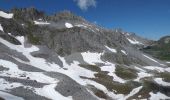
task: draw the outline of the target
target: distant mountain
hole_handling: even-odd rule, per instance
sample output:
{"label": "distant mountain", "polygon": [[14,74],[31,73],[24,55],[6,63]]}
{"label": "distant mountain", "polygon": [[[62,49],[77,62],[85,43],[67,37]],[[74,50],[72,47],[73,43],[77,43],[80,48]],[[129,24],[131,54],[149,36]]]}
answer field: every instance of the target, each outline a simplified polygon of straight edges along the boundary
{"label": "distant mountain", "polygon": [[[112,30],[101,27],[88,21],[81,17],[76,15],[69,11],[60,12],[53,15],[47,15],[41,11],[39,11],[34,8],[24,8],[20,9],[13,9],[8,12],[0,11],[0,99],[13,100],[114,100],[151,99],[149,100],[170,99],[170,73],[169,75],[170,69],[168,66],[169,62],[162,61],[148,54],[147,49],[156,45],[166,47],[169,43],[169,39],[163,38],[157,42],[140,37],[133,33],[126,32],[118,29]],[[165,47],[165,52],[168,51]]]}
{"label": "distant mountain", "polygon": [[161,60],[170,61],[170,36],[167,36],[163,37],[159,40],[154,42],[153,44],[148,46],[143,49],[143,51],[150,54],[156,58],[160,59]]}

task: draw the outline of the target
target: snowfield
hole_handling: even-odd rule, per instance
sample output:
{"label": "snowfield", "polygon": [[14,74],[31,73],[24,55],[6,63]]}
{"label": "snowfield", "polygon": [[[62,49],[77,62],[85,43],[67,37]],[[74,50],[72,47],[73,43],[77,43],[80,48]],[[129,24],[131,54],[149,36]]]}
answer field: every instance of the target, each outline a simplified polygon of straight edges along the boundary
{"label": "snowfield", "polygon": [[0,11],[0,17],[7,18],[5,19],[9,19],[13,18],[13,14],[11,13],[9,13],[9,14],[2,11]]}
{"label": "snowfield", "polygon": [[73,25],[70,23],[66,22],[65,25],[66,28],[73,28]]}
{"label": "snowfield", "polygon": [[95,53],[87,52],[83,52],[82,54],[81,52],[82,58],[83,56],[84,61],[92,65],[95,65],[95,63],[106,63],[104,62],[100,59],[101,55],[103,55],[103,53]]}
{"label": "snowfield", "polygon": [[[31,65],[35,67],[43,70],[47,72],[58,72],[63,74],[69,77],[78,83],[83,86],[92,85],[96,87],[97,89],[101,90],[106,94],[114,99],[121,100],[125,100],[137,94],[143,87],[144,86],[140,86],[138,87],[133,89],[130,93],[126,95],[122,94],[117,94],[108,90],[104,85],[88,79],[82,79],[81,76],[83,76],[89,78],[95,78],[94,74],[99,73],[80,67],[79,64],[81,64],[77,61],[74,61],[70,64],[67,63],[64,57],[59,57],[63,64],[63,68],[62,68],[58,65],[54,63],[49,63],[43,58],[34,57],[30,54],[35,51],[39,51],[39,48],[33,45],[29,47],[25,47],[25,38],[22,36],[16,36],[15,38],[22,43],[20,44],[22,45],[15,45],[1,38],[0,37],[0,42],[8,47],[13,50],[15,50],[23,54],[30,61],[24,61],[18,58],[14,57],[11,58],[13,58],[19,62],[24,64]],[[42,72],[29,72],[20,70],[16,64],[12,62],[6,60],[0,59],[0,66],[2,66],[9,69],[0,73],[0,76],[15,78],[20,79],[24,79],[26,80],[28,76],[30,81],[31,80],[37,80],[35,81],[46,84],[48,84],[42,87],[44,88],[35,88],[33,89],[35,94],[54,100],[62,99],[63,100],[72,100],[72,96],[65,97],[55,90],[55,88],[58,84],[59,80],[46,75]],[[115,74],[116,64],[111,63],[109,62],[105,62],[101,60],[101,56],[105,53],[103,53],[82,52],[81,54],[83,58],[84,61],[91,65],[95,65],[97,63],[105,64],[100,67],[101,71],[109,72],[108,73],[108,75],[113,77],[113,81],[116,82],[122,83],[122,84],[127,82],[127,80],[125,80],[119,77]],[[149,73],[148,74],[147,70],[162,72],[168,71],[170,69],[154,66],[143,66],[142,68],[138,67],[134,68],[139,71],[137,72],[138,76],[134,81],[135,81],[139,82],[142,78],[146,77],[150,77],[153,75]],[[12,89],[14,88],[23,86],[25,88],[31,88],[33,87],[27,86],[22,85],[24,84],[18,83],[10,83],[4,80],[5,79],[0,79],[0,90],[3,91],[7,91],[8,89]],[[166,86],[170,86],[170,83],[165,82],[160,78],[155,78],[154,81],[161,85]],[[23,100],[22,98],[11,95],[4,92],[0,92],[1,97],[8,98],[4,95],[10,95],[7,97],[12,97],[17,100]],[[157,94],[150,93],[151,97],[150,96],[151,100],[155,100],[152,98],[154,98],[158,95],[163,95],[162,99],[168,98],[170,98],[164,95],[159,93]],[[114,53],[117,53],[116,49],[110,48],[106,46],[105,46],[108,50]],[[149,59],[154,60],[154,59],[147,57],[149,56],[144,56]],[[126,54],[126,52],[122,50],[121,52],[125,54]],[[21,77],[21,75],[23,75],[26,77]]]}

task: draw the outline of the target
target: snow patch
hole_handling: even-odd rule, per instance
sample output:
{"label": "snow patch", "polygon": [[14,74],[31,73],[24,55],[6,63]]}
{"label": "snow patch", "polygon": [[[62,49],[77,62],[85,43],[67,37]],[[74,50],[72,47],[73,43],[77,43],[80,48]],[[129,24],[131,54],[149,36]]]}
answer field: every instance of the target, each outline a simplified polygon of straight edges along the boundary
{"label": "snow patch", "polygon": [[7,82],[6,80],[1,78],[0,81],[0,90],[3,91],[15,88],[22,86],[22,84],[18,83],[13,83],[15,82],[11,83]]}
{"label": "snow patch", "polygon": [[78,24],[74,26],[79,27],[87,28],[88,27],[82,24]]}
{"label": "snow patch", "polygon": [[62,95],[56,91],[55,90],[55,86],[56,88],[57,84],[49,84],[51,85],[47,85],[42,88],[39,88],[35,89],[35,93],[42,96],[46,97],[53,100],[72,100],[72,97],[68,96],[70,97],[66,97]]}
{"label": "snow patch", "polygon": [[148,56],[143,54],[143,56],[157,63],[159,62],[154,59]]}
{"label": "snow patch", "polygon": [[107,46],[105,46],[108,50],[114,53],[117,53],[117,50],[109,47]]}
{"label": "snow patch", "polygon": [[167,96],[159,92],[158,91],[155,95],[153,92],[148,93],[150,94],[150,96],[149,100],[166,100],[170,99],[170,97]]}
{"label": "snow patch", "polygon": [[2,25],[0,23],[0,31],[4,32]]}
{"label": "snow patch", "polygon": [[102,54],[103,53],[94,53],[88,52],[84,52],[80,54],[82,55],[82,56],[85,62],[86,62],[93,65],[96,63],[104,63],[100,58]]}
{"label": "snow patch", "polygon": [[142,79],[143,78],[153,76],[145,71],[145,70],[135,66],[135,70],[136,69],[141,72],[136,73],[138,74],[138,77],[133,81],[135,81],[139,82],[141,78]]}
{"label": "snow patch", "polygon": [[122,50],[121,51],[122,53],[126,55],[127,55],[126,51]]}
{"label": "snow patch", "polygon": [[113,81],[115,81],[121,83],[125,83],[126,81],[122,79],[115,74],[115,64],[112,64],[107,62],[106,65],[107,66],[102,66],[101,69],[101,71],[105,71],[109,72],[108,75],[113,77]]}
{"label": "snow patch", "polygon": [[12,13],[9,13],[9,14],[2,11],[0,11],[0,17],[7,18],[5,19],[10,19],[14,16],[13,15]]}
{"label": "snow patch", "polygon": [[72,28],[74,26],[70,23],[66,22],[65,25],[66,28]]}
{"label": "snow patch", "polygon": [[143,68],[150,70],[155,71],[153,70],[160,72],[164,72],[165,70],[165,69],[160,67],[154,66],[146,66]]}
{"label": "snow patch", "polygon": [[158,84],[165,86],[170,86],[170,83],[163,81],[163,79],[161,78],[155,78],[154,81]]}
{"label": "snow patch", "polygon": [[50,23],[49,24],[46,20],[46,22],[40,21],[34,21],[34,24],[37,25],[49,25]]}
{"label": "snow patch", "polygon": [[[0,59],[0,66],[1,64],[4,68],[5,67],[10,69],[8,71],[4,71],[1,73],[0,74],[2,76],[8,76],[17,78],[22,79],[26,79],[27,76],[28,77],[32,80],[36,80],[38,82],[45,83],[49,83],[47,84],[51,83],[55,83],[59,81],[55,79],[45,75],[43,73],[39,72],[29,72],[23,71],[17,68],[19,67],[15,64],[9,61],[4,60]],[[26,77],[20,77],[20,75],[25,75]]]}
{"label": "snow patch", "polygon": [[167,66],[165,65],[160,63],[154,59],[144,54],[143,55],[143,56],[159,64],[163,66]]}
{"label": "snow patch", "polygon": [[137,79],[133,80],[139,82],[141,78],[142,79],[143,78],[152,76],[152,75],[145,72],[139,72],[138,75]]}
{"label": "snow patch", "polygon": [[125,100],[134,95],[138,93],[142,88],[142,86],[138,87],[134,89],[129,93],[131,94],[129,94],[124,98]]}
{"label": "snow patch", "polygon": [[134,39],[133,40],[128,38],[127,38],[130,43],[133,44],[144,44]]}

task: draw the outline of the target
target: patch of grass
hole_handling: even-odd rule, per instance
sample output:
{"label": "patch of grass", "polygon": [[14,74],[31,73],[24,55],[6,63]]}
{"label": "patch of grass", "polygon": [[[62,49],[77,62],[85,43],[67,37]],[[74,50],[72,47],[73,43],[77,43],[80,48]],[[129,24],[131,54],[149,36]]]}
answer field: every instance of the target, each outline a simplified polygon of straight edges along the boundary
{"label": "patch of grass", "polygon": [[93,85],[89,85],[87,86],[91,89],[89,90],[93,90],[92,91],[97,97],[105,99],[108,99],[108,97],[103,91],[98,89],[94,86]]}
{"label": "patch of grass", "polygon": [[99,67],[95,65],[82,64],[79,64],[79,66],[87,69],[92,71],[99,72],[101,71],[100,67]]}
{"label": "patch of grass", "polygon": [[33,44],[38,45],[41,43],[41,39],[40,36],[33,35],[35,34],[34,33],[37,29],[38,27],[35,25],[33,24],[35,23],[29,22],[26,24],[28,25],[27,30],[28,32],[27,37],[29,42]]}
{"label": "patch of grass", "polygon": [[108,90],[113,92],[114,90],[115,93],[122,94],[129,94],[132,90],[133,89],[139,86],[140,84],[137,82],[130,81],[126,83],[122,84],[123,83],[114,82],[112,78],[111,79],[108,75],[102,74],[100,74],[100,77],[94,78],[81,77],[81,78],[88,79],[92,80],[105,86]]}
{"label": "patch of grass", "polygon": [[100,98],[107,99],[107,98],[106,94],[102,91],[101,90],[97,90],[94,94]]}
{"label": "patch of grass", "polygon": [[37,45],[41,43],[40,40],[42,40],[38,37],[31,35],[33,34],[28,34],[28,41],[33,44]]}
{"label": "patch of grass", "polygon": [[160,72],[160,77],[163,78],[164,81],[169,82],[170,82],[170,73],[166,72],[162,72],[161,74]]}
{"label": "patch of grass", "polygon": [[170,43],[164,43],[164,40],[159,40],[155,45],[149,46],[145,48],[142,49],[143,52],[144,50],[144,52],[149,54],[156,58],[160,59],[161,60],[170,61]]}
{"label": "patch of grass", "polygon": [[167,87],[161,86],[153,81],[152,79],[145,79],[147,80],[143,80],[143,89],[142,87],[141,91],[140,91],[132,98],[138,98],[135,96],[141,95],[141,98],[139,99],[145,99],[150,97],[149,93],[151,92],[155,93],[160,92],[166,95],[169,95],[170,87]]}
{"label": "patch of grass", "polygon": [[137,78],[137,75],[136,70],[128,68],[122,66],[118,66],[117,65],[115,74],[119,77],[125,79],[129,80],[127,79],[133,79]]}

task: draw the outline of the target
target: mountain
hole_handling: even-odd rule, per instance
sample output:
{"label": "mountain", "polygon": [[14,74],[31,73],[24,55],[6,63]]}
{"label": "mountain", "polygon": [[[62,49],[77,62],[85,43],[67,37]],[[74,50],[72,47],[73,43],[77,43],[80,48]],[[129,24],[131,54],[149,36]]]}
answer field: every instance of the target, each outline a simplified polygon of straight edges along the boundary
{"label": "mountain", "polygon": [[125,32],[121,30],[110,30],[91,23],[87,21],[83,18],[72,13],[73,12],[67,11],[62,12],[52,15],[47,15],[44,13],[33,8],[23,8],[21,9],[13,9],[8,12],[0,11],[0,99],[15,100],[116,100],[147,99],[155,100],[156,99],[170,99],[170,73],[169,75],[170,69],[167,62],[159,60],[144,52],[140,49],[150,46],[154,41],[142,38],[132,33]]}
{"label": "mountain", "polygon": [[170,36],[166,36],[164,37],[163,37],[159,40],[152,43],[151,45],[147,46],[146,47],[141,49],[143,51],[151,55],[156,58],[161,59],[159,60],[170,61]]}

